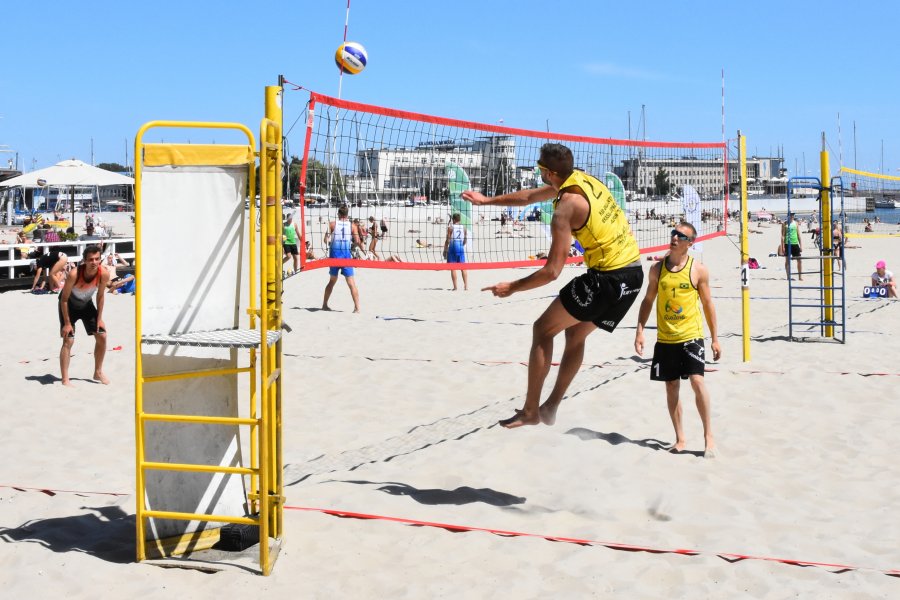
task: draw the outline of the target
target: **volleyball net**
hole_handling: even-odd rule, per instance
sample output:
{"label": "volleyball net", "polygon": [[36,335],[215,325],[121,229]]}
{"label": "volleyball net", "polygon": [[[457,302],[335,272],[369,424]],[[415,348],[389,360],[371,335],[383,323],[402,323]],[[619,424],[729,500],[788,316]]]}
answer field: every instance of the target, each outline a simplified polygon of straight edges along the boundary
{"label": "volleyball net", "polygon": [[[527,130],[426,115],[332,98],[312,92],[307,106],[305,140],[301,164],[290,167],[290,188],[299,190],[295,221],[299,234],[302,269],[336,266],[412,269],[448,269],[443,252],[453,214],[458,214],[464,232],[467,269],[539,266],[549,249],[552,202],[542,202],[523,207],[474,206],[460,198],[463,191],[470,189],[492,196],[543,185],[536,164],[542,144],[549,142],[563,143],[573,151],[576,167],[603,181],[625,213],[643,253],[668,248],[671,227],[682,219],[693,223],[701,240],[726,234],[728,159],[725,143],[667,142],[623,140]],[[342,204],[349,208],[349,220],[357,222],[364,238],[350,259],[328,258],[328,230]],[[581,262],[579,245],[572,245],[569,262]]]}
{"label": "volleyball net", "polygon": [[882,202],[886,203],[896,201],[900,202],[900,177],[862,171],[845,167],[841,167],[841,173],[845,196],[862,196],[875,199],[876,205]]}

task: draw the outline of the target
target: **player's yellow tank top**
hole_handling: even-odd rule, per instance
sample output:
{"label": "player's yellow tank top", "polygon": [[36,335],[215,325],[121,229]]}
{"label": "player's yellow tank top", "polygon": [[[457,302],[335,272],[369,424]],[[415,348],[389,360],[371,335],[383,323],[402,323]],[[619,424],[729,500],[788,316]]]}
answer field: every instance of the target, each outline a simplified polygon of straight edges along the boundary
{"label": "player's yellow tank top", "polygon": [[589,215],[585,224],[579,229],[573,231],[573,235],[584,249],[584,262],[587,267],[601,271],[607,271],[622,268],[639,259],[640,253],[625,215],[606,186],[595,178],[582,171],[575,170],[565,181],[560,188],[560,192],[553,204],[555,209],[562,191],[572,187],[578,187],[583,192],[589,203]]}
{"label": "player's yellow tank top", "polygon": [[667,259],[662,260],[658,284],[657,313],[657,340],[663,343],[678,343],[704,337],[698,291],[692,283],[690,275],[694,258],[688,257],[686,264],[680,271],[674,273],[668,270],[666,265]]}

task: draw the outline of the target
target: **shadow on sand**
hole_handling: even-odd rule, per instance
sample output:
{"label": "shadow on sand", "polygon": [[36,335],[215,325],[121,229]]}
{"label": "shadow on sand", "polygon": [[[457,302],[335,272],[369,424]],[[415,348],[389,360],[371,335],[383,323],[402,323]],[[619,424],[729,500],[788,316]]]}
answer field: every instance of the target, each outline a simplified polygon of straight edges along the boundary
{"label": "shadow on sand", "polygon": [[358,480],[340,480],[341,482],[359,485],[379,485],[378,490],[396,496],[408,496],[420,504],[431,505],[461,505],[481,502],[494,506],[503,507],[526,503],[526,498],[520,497],[486,488],[475,489],[467,486],[459,487],[453,490],[435,489],[418,489],[403,483],[391,482],[377,482]]}
{"label": "shadow on sand", "polygon": [[135,515],[126,514],[119,506],[104,506],[102,507],[81,507],[91,513],[65,517],[31,520],[17,527],[0,527],[0,541],[8,544],[19,543],[36,543],[56,553],[81,552],[112,563],[123,564],[135,562]]}
{"label": "shadow on sand", "polygon": [[[573,435],[584,441],[599,439],[615,446],[625,443],[632,444],[655,451],[670,451],[671,444],[663,441],[651,438],[640,440],[633,440],[618,433],[613,432],[607,433],[594,431],[584,428],[573,428],[566,432],[566,434]],[[705,454],[701,451],[695,451],[683,450],[672,454],[687,455],[701,457]]]}

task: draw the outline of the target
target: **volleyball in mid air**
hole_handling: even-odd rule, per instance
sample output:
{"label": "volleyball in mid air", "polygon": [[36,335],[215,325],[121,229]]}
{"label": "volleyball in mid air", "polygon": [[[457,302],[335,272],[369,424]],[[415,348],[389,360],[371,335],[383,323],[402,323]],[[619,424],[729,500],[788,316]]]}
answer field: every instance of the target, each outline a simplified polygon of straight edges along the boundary
{"label": "volleyball in mid air", "polygon": [[335,62],[342,72],[348,74],[353,75],[361,73],[365,68],[367,64],[368,58],[366,50],[361,44],[354,42],[344,42],[338,48],[335,54]]}

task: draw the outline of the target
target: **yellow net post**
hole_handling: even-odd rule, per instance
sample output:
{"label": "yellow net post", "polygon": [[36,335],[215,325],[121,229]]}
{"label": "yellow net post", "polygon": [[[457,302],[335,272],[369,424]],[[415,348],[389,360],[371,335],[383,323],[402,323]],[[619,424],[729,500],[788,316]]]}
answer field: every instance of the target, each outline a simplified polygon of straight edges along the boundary
{"label": "yellow net post", "polygon": [[746,138],[738,130],[739,150],[740,185],[741,207],[740,215],[741,221],[741,280],[742,316],[743,362],[750,362],[750,310],[749,273],[749,240],[748,236],[749,214],[747,194]]}
{"label": "yellow net post", "polygon": [[[831,203],[829,183],[831,181],[829,163],[829,157],[826,145],[825,133],[822,132],[822,150],[820,154],[820,164],[822,187],[820,203],[821,225],[821,233],[825,258],[823,267],[824,289],[824,302],[825,308],[824,317],[826,322],[833,322],[834,316],[833,301],[834,297],[833,286],[833,261],[831,224],[832,226]],[[834,337],[834,327],[827,325],[825,329],[825,337]]]}

